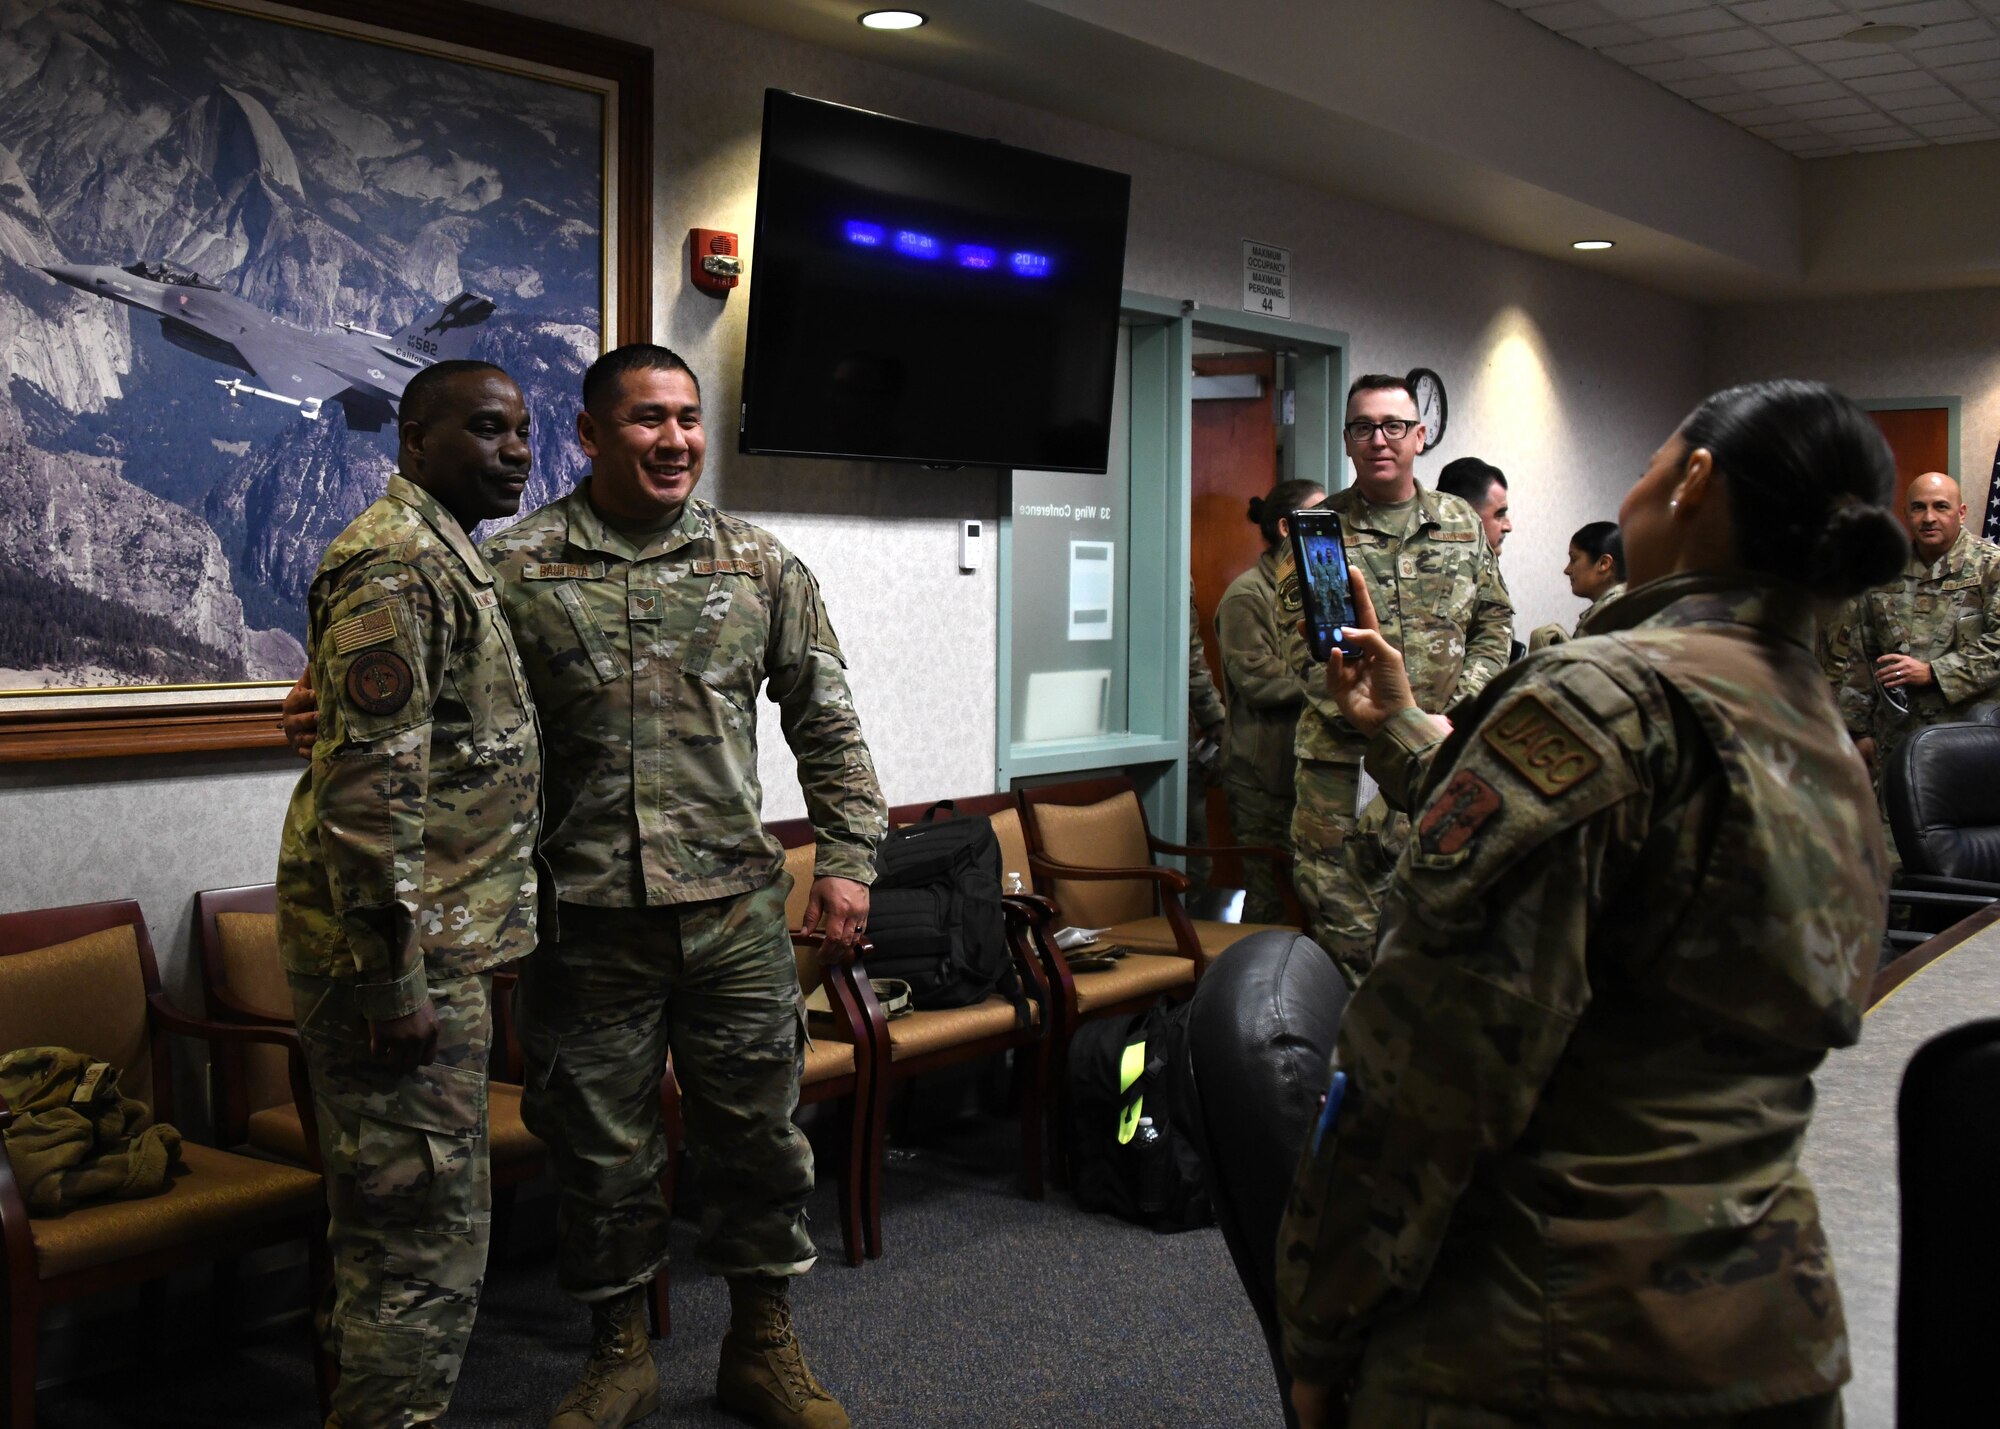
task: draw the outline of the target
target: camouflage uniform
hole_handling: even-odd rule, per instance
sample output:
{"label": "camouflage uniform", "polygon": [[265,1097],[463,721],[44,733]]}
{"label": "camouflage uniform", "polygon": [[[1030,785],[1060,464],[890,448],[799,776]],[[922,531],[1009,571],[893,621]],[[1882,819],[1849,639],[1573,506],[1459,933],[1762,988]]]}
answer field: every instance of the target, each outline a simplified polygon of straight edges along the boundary
{"label": "camouflage uniform", "polygon": [[[1283,654],[1291,645],[1281,627],[1277,593],[1278,553],[1271,550],[1230,584],[1218,606],[1216,618],[1228,695],[1228,717],[1220,777],[1228,798],[1232,830],[1237,842],[1289,848],[1296,762],[1294,741],[1307,681]],[[1286,915],[1275,870],[1264,860],[1244,858],[1246,893],[1243,922],[1282,923]]]}
{"label": "camouflage uniform", "polygon": [[551,1147],[559,1183],[559,1281],[583,1301],[608,1301],[651,1278],[667,1258],[668,1209],[657,1184],[665,1157],[657,1091],[668,1049],[682,1090],[689,1150],[702,1174],[708,1212],[700,1251],[705,1265],[728,1276],[800,1274],[816,1258],[803,1213],[812,1185],[811,1149],[790,1121],[797,1101],[802,1022],[796,969],[785,926],[783,852],[761,823],[755,696],[768,682],[818,836],[816,873],[868,883],[886,815],[845,680],[841,651],[811,573],[768,533],[693,499],[667,531],[634,538],[605,523],[589,502],[588,483],[486,542],[549,740],[544,851],[559,892],[559,931],[523,972],[520,1031],[529,1071],[523,1118]]}
{"label": "camouflage uniform", "polygon": [[[1476,694],[1508,663],[1513,609],[1476,511],[1458,497],[1419,488],[1407,536],[1396,535],[1396,514],[1367,503],[1355,486],[1330,496],[1323,508],[1339,513],[1350,562],[1363,570],[1384,637],[1403,653],[1416,703],[1429,712],[1442,713]],[[1372,884],[1342,862],[1341,845],[1356,824],[1361,761],[1366,742],[1337,712],[1294,624],[1286,622],[1293,664],[1306,678],[1306,704],[1296,729],[1297,799],[1292,822],[1295,882],[1316,940],[1337,958],[1351,980],[1359,977],[1372,953],[1374,911],[1381,897],[1380,876]],[[1408,835],[1402,818],[1385,816],[1375,835],[1395,855]],[[1290,562],[1281,564],[1280,608],[1298,611],[1297,595],[1286,591]]]}
{"label": "camouflage uniform", "polygon": [[1812,611],[1803,591],[1693,573],[1636,589],[1609,616],[1619,632],[1546,651],[1497,678],[1443,743],[1412,713],[1395,717],[1370,744],[1368,766],[1392,801],[1421,812],[1386,906],[1378,961],[1347,1007],[1333,1061],[1349,1080],[1333,1126],[1303,1154],[1280,1237],[1279,1296],[1286,1364],[1300,1379],[1343,1385],[1358,1373],[1356,1424],[1680,1422],[1835,1424],[1834,1393],[1848,1375],[1845,1323],[1812,1191],[1797,1162],[1813,1102],[1812,1074],[1828,1049],[1854,1043],[1883,925],[1887,861],[1868,807],[1866,778],[1812,657]]}
{"label": "camouflage uniform", "polygon": [[1824,611],[1819,623],[1815,645],[1816,654],[1829,686],[1837,692],[1845,685],[1865,596],[1857,595],[1840,602]]}
{"label": "camouflage uniform", "polygon": [[[335,1297],[326,1336],[342,1367],[332,1422],[347,1429],[434,1423],[446,1410],[473,1321],[488,1248],[489,1204],[486,1105],[490,970],[534,948],[540,742],[519,661],[487,567],[453,517],[422,489],[401,477],[328,547],[308,596],[311,671],[319,703],[319,736],[288,810],[277,877],[279,942],[309,1068],[330,1205]],[[404,1077],[391,1074],[368,1050],[369,1024],[408,1015],[428,998],[441,1022],[436,1061]]]}
{"label": "camouflage uniform", "polygon": [[[1188,694],[1190,724],[1190,742],[1212,731],[1221,733],[1228,715],[1208,666],[1197,603],[1191,591],[1190,598]],[[1198,845],[1210,842],[1207,826],[1207,795],[1213,773],[1197,768],[1191,757],[1186,766],[1186,843]],[[1211,864],[1206,856],[1191,856],[1186,860],[1192,889],[1204,888],[1209,884]]]}
{"label": "camouflage uniform", "polygon": [[1616,582],[1590,603],[1579,617],[1572,631],[1566,632],[1556,623],[1538,627],[1532,632],[1528,645],[1529,654],[1550,647],[1584,635],[1586,623],[1604,607],[1624,593],[1627,588],[1625,582]]}
{"label": "camouflage uniform", "polygon": [[[2000,548],[1963,529],[1954,543],[1936,562],[1927,564],[1914,554],[1898,581],[1863,595],[1839,705],[1853,736],[1876,738],[1878,768],[1882,769],[1907,735],[1920,727],[1962,719],[1967,709],[2000,685]],[[1887,653],[1903,653],[1930,663],[1934,679],[1929,685],[1903,687],[1911,709],[1904,715],[1890,708],[1873,676],[1875,659]]]}

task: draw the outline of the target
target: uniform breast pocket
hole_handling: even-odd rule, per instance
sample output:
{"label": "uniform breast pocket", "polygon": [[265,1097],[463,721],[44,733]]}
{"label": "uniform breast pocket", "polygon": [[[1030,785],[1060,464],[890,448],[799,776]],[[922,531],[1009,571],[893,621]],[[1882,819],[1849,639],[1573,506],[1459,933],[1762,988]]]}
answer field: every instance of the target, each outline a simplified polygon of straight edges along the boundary
{"label": "uniform breast pocket", "polygon": [[[569,580],[556,588],[555,597],[563,611],[576,642],[570,650],[550,652],[550,669],[567,681],[580,681],[591,686],[618,681],[626,675],[626,664],[575,582]],[[621,585],[613,590],[616,599],[624,601],[624,593]]]}
{"label": "uniform breast pocket", "polygon": [[768,615],[757,583],[749,577],[733,574],[720,576],[709,590],[683,663],[683,670],[742,709],[751,708],[764,675],[764,654],[770,631]]}
{"label": "uniform breast pocket", "polygon": [[1435,580],[1437,593],[1432,606],[1433,614],[1444,621],[1462,628],[1469,625],[1477,599],[1478,585],[1478,558],[1471,550],[1451,551],[1439,561],[1431,580]]}
{"label": "uniform breast pocket", "polygon": [[464,706],[476,746],[491,749],[507,743],[530,719],[527,692],[512,639],[502,617],[496,612],[483,612],[466,645],[456,653],[447,675],[458,701]]}

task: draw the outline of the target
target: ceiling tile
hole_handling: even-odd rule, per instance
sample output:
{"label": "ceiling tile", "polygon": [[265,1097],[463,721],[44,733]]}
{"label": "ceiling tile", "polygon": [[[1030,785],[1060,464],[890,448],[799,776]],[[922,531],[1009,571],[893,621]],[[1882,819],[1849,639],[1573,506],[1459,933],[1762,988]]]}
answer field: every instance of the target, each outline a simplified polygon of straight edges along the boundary
{"label": "ceiling tile", "polygon": [[1686,11],[1708,7],[1691,0],[1598,0],[1603,8],[1621,18],[1634,19],[1648,18],[1679,11]]}
{"label": "ceiling tile", "polygon": [[1785,121],[1772,125],[1759,125],[1749,126],[1749,132],[1769,140],[1777,140],[1793,138],[1818,138],[1818,131],[1808,124],[1796,121]]}
{"label": "ceiling tile", "polygon": [[1959,134],[1938,133],[1926,135],[1934,144],[1945,145],[1976,142],[1988,142],[2000,137],[2000,124],[1976,131]]}
{"label": "ceiling tile", "polygon": [[1770,27],[1796,21],[1843,14],[1841,7],[1832,0],[1747,0],[1747,3],[1733,3],[1729,8],[1740,19],[1746,22]]}
{"label": "ceiling tile", "polygon": [[1792,45],[1816,42],[1840,44],[1844,53],[1852,55],[1857,47],[1848,42],[1841,41],[1837,38],[1855,27],[1855,21],[1851,15],[1842,13],[1814,19],[1799,20],[1762,27],[1769,37],[1783,44]]}
{"label": "ceiling tile", "polygon": [[1849,88],[1860,93],[1876,96],[1910,92],[1935,93],[1948,97],[1949,92],[1934,78],[1925,72],[1915,70],[1903,73],[1856,77],[1845,81]]}
{"label": "ceiling tile", "polygon": [[1847,145],[1834,144],[1822,146],[1796,148],[1791,150],[1795,156],[1804,159],[1811,159],[1833,157],[1852,152]]}
{"label": "ceiling tile", "polygon": [[1869,96],[1878,107],[1893,113],[1904,113],[1914,110],[1930,108],[1948,104],[1963,104],[1963,99],[1948,90],[1939,87],[1934,89],[1896,92]]}
{"label": "ceiling tile", "polygon": [[1746,87],[1763,89],[1814,81],[1825,77],[1813,67],[1795,62],[1782,63],[1775,65],[1740,65],[1734,62],[1744,58],[1755,59],[1759,57],[1754,54],[1750,56],[1717,56],[1708,61],[1711,68],[1721,72],[1735,74]]}
{"label": "ceiling tile", "polygon": [[1914,3],[1895,3],[1884,5],[1865,3],[1856,6],[1863,20],[1868,22],[1925,25],[1943,23],[1970,17],[1977,13],[1965,0],[1914,0]]}
{"label": "ceiling tile", "polygon": [[1664,38],[1706,32],[1739,28],[1740,23],[1719,6],[1704,6],[1693,10],[1634,19],[1634,23],[1649,33]]}
{"label": "ceiling tile", "polygon": [[1666,87],[1683,98],[1698,100],[1722,96],[1743,94],[1740,88],[1730,77],[1718,75],[1708,75],[1691,79],[1666,82]]}
{"label": "ceiling tile", "polygon": [[1681,53],[1670,45],[1656,39],[1649,39],[1638,43],[1608,47],[1599,52],[1621,64],[1628,65],[1665,62],[1682,58]]}
{"label": "ceiling tile", "polygon": [[1852,59],[1819,60],[1819,67],[1834,76],[1845,79],[1862,76],[1911,71],[1916,68],[1916,63],[1906,55],[1892,52]]}
{"label": "ceiling tile", "polygon": [[1982,117],[1968,120],[1944,120],[1913,125],[1917,132],[1931,138],[1939,139],[1981,136],[2000,136],[2000,125],[1991,119]]}
{"label": "ceiling tile", "polygon": [[2000,77],[2000,60],[1988,60],[1970,64],[1951,64],[1934,66],[1931,71],[1940,81],[1957,86],[1974,81]]}
{"label": "ceiling tile", "polygon": [[1590,0],[1562,0],[1562,3],[1544,3],[1525,9],[1521,12],[1538,23],[1560,32],[1566,32],[1570,29],[1607,23],[1614,18]]}
{"label": "ceiling tile", "polygon": [[2000,78],[1965,82],[1956,86],[1960,92],[1970,99],[1985,101],[2000,100]]}
{"label": "ceiling tile", "polygon": [[1653,64],[1643,64],[1630,66],[1638,73],[1657,82],[1701,78],[1714,72],[1700,61],[1687,59],[1678,59],[1673,61]]}
{"label": "ceiling tile", "polygon": [[1745,27],[1734,30],[1676,37],[1669,42],[1685,54],[1695,57],[1704,57],[1728,53],[1744,53],[1775,48],[1753,31]]}
{"label": "ceiling tile", "polygon": [[1696,99],[1696,103],[1713,113],[1729,117],[1734,121],[1740,115],[1749,111],[1761,110],[1767,107],[1757,95],[1739,93]]}
{"label": "ceiling tile", "polygon": [[1880,115],[1880,110],[1853,96],[1834,99],[1792,104],[1786,107],[1794,114],[1803,119],[1819,119],[1860,114]]}
{"label": "ceiling tile", "polygon": [[1955,101],[1951,103],[1893,110],[1897,119],[1905,123],[1919,125],[1926,123],[1977,118],[1982,118],[1972,106],[1961,101]]}
{"label": "ceiling tile", "polygon": [[1644,32],[1624,22],[1611,22],[1602,24],[1589,25],[1564,32],[1566,38],[1594,49],[1601,49],[1611,46],[1646,42],[1649,38]]}
{"label": "ceiling tile", "polygon": [[1841,132],[1831,137],[1857,148],[1864,145],[1914,141],[1921,138],[1908,130],[1892,124],[1871,129],[1860,129]]}
{"label": "ceiling tile", "polygon": [[1759,90],[1768,102],[1783,105],[1790,105],[1795,103],[1846,98],[1849,94],[1840,85],[1828,80],[1821,80],[1806,84]]}
{"label": "ceiling tile", "polygon": [[1936,53],[1931,63],[1968,63],[2000,59],[2000,37],[1996,39],[1962,43]]}
{"label": "ceiling tile", "polygon": [[1833,117],[1816,121],[1817,127],[1829,133],[1845,136],[1853,133],[1870,132],[1872,138],[1876,131],[1896,127],[1893,121],[1887,121],[1878,114],[1857,115]]}
{"label": "ceiling tile", "polygon": [[1854,143],[1854,152],[1882,152],[1923,146],[1926,140],[1913,135],[1890,140]]}
{"label": "ceiling tile", "polygon": [[1914,53],[1942,46],[1993,39],[1997,36],[1991,21],[1981,18],[1925,27],[1903,46]]}

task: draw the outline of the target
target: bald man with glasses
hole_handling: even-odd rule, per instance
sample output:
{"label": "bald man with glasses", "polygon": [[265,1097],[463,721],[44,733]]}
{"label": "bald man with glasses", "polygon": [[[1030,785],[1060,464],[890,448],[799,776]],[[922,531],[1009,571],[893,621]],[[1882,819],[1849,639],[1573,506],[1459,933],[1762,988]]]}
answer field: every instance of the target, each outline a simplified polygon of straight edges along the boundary
{"label": "bald man with glasses", "polygon": [[[1355,481],[1323,504],[1339,515],[1351,563],[1361,569],[1373,595],[1382,633],[1404,655],[1414,696],[1424,710],[1443,715],[1478,693],[1507,663],[1512,635],[1512,608],[1478,512],[1459,497],[1422,489],[1415,482],[1414,461],[1426,438],[1414,394],[1404,378],[1371,373],[1349,388],[1343,434]],[[1296,884],[1314,937],[1336,960],[1350,983],[1358,983],[1372,960],[1381,871],[1342,858],[1342,845],[1356,824],[1364,737],[1339,715],[1296,627],[1299,589],[1288,558],[1281,556],[1280,599],[1292,613],[1290,654],[1306,678],[1307,699],[1297,729],[1296,805],[1292,826]],[[1400,852],[1409,835],[1406,817],[1369,842]]]}

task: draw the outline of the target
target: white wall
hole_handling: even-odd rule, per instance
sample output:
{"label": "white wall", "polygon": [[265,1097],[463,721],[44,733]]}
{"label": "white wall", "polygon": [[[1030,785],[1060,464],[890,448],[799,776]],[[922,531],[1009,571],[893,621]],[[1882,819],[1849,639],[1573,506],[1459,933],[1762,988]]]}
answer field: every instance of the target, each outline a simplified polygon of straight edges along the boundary
{"label": "white wall", "polygon": [[1982,509],[2000,438],[2000,290],[1990,289],[1729,307],[1712,313],[1707,324],[1707,370],[1709,386],[1787,376],[1825,380],[1858,400],[1956,396],[1962,399],[1959,470],[1973,521]]}
{"label": "white wall", "polygon": [[[685,286],[685,231],[696,224],[751,234],[762,89],[776,86],[994,137],[1130,172],[1135,185],[1126,286],[1232,313],[1240,307],[1240,240],[1250,236],[1295,250],[1295,319],[1351,334],[1353,372],[1435,367],[1451,390],[1451,430],[1435,462],[1476,453],[1508,470],[1518,525],[1503,562],[1522,628],[1579,613],[1558,572],[1571,530],[1609,515],[1648,454],[1700,393],[1700,321],[1690,305],[1397,215],[981,95],[675,9],[592,0],[538,1],[513,7],[634,40],[656,49],[656,329],[703,373],[714,430],[706,495],[769,526],[817,571],[847,652],[860,712],[891,802],[992,789],[997,581],[992,568],[961,576],[955,562],[957,520],[998,516],[999,483],[993,475],[739,457],[731,449],[747,303],[742,289],[722,304]],[[143,898],[173,986],[181,981],[191,894],[198,887],[269,879],[293,768],[282,761],[193,759],[0,770],[0,908],[138,893]],[[803,812],[774,721],[764,757],[768,817]]]}

